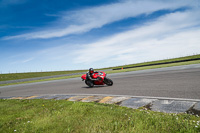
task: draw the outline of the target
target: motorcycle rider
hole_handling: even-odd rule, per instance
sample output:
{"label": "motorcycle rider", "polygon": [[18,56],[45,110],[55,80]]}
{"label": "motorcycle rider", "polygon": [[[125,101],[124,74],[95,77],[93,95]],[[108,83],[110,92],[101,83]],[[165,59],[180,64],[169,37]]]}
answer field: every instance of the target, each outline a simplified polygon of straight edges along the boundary
{"label": "motorcycle rider", "polygon": [[94,85],[94,81],[97,81],[101,79],[100,77],[96,78],[93,78],[94,73],[98,73],[96,70],[95,72],[93,68],[91,68],[90,67],[89,72],[86,73],[86,81],[85,81],[88,86],[93,87]]}
{"label": "motorcycle rider", "polygon": [[94,71],[94,69],[92,68],[90,68],[86,75],[87,79],[88,80],[92,81],[96,81],[102,79],[100,77],[96,78],[93,78],[93,74],[96,73],[98,73],[98,71]]}

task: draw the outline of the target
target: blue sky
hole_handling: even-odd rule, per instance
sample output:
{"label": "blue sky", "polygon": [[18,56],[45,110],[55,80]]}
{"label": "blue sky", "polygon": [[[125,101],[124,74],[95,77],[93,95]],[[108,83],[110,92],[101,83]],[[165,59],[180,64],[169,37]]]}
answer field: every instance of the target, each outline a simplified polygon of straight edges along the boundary
{"label": "blue sky", "polygon": [[200,4],[199,0],[146,0],[103,0],[99,1],[91,0],[50,0],[0,0],[0,63],[0,73],[30,72],[87,69],[91,67],[96,68],[100,68],[128,64],[157,60],[184,56],[196,54],[200,54]]}

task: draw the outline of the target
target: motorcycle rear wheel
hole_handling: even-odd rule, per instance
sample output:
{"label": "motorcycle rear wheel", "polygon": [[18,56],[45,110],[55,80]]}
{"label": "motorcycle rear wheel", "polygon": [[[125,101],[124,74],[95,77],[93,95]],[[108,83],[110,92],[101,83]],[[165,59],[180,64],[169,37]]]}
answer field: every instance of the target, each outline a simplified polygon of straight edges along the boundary
{"label": "motorcycle rear wheel", "polygon": [[108,86],[112,86],[113,85],[113,81],[112,80],[108,78],[104,78],[104,83]]}

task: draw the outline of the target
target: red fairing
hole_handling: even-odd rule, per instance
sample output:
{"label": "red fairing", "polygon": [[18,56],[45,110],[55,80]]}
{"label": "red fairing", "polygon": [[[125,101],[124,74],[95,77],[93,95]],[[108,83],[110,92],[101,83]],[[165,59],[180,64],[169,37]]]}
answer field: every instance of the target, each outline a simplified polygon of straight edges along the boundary
{"label": "red fairing", "polygon": [[80,77],[84,80],[86,80],[86,74],[84,74]]}
{"label": "red fairing", "polygon": [[104,85],[104,81],[103,83],[105,76],[106,78],[106,76],[105,72],[100,71],[99,73],[95,73],[93,74],[93,78],[96,78],[101,77],[103,79],[96,81],[94,81],[94,84],[97,85]]}

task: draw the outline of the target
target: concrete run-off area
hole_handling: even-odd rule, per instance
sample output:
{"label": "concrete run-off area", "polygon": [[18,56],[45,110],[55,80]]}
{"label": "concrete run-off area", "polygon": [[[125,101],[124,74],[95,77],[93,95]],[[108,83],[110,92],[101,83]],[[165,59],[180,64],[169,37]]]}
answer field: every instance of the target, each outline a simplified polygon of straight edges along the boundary
{"label": "concrete run-off area", "polygon": [[186,99],[159,98],[153,97],[141,97],[127,96],[123,96],[103,95],[38,95],[39,96],[35,95],[31,96],[13,97],[0,97],[0,99],[44,99],[49,100],[47,99],[62,100],[73,101],[90,102],[94,102],[106,104],[115,104],[117,105],[135,109],[142,108],[140,107],[150,110],[158,112],[171,113],[187,113],[191,114],[200,115],[200,100]]}

